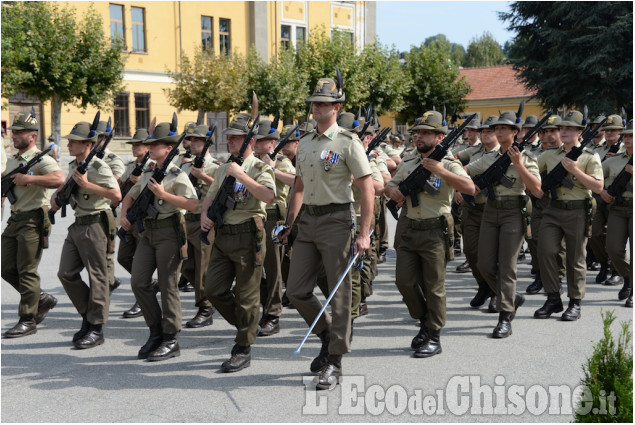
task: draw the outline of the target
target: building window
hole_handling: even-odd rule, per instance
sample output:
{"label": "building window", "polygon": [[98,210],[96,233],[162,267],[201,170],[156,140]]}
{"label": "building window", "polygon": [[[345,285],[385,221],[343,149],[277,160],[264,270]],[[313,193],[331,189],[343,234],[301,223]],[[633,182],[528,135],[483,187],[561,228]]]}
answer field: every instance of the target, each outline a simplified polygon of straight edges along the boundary
{"label": "building window", "polygon": [[287,25],[282,25],[281,28],[281,47],[288,50],[291,44],[291,26]]}
{"label": "building window", "polygon": [[145,9],[137,7],[131,7],[131,14],[132,36],[132,50],[136,52],[146,52],[145,33]]}
{"label": "building window", "polygon": [[150,120],[150,93],[135,93],[135,108],[136,128],[148,128]]}
{"label": "building window", "polygon": [[203,51],[213,51],[213,33],[212,28],[213,22],[213,18],[208,16],[201,16],[201,35],[202,47]]}
{"label": "building window", "polygon": [[121,40],[125,43],[125,27],[123,17],[123,6],[116,4],[110,4],[110,19],[111,41],[114,44],[117,39]]}
{"label": "building window", "polygon": [[306,41],[306,29],[307,28],[298,26],[297,28],[296,26],[296,47],[298,47]]}
{"label": "building window", "polygon": [[116,95],[114,103],[114,120],[115,136],[120,137],[130,137],[129,118],[129,92],[121,92]]}
{"label": "building window", "polygon": [[230,28],[230,19],[219,18],[219,49],[221,54],[230,55],[231,51]]}

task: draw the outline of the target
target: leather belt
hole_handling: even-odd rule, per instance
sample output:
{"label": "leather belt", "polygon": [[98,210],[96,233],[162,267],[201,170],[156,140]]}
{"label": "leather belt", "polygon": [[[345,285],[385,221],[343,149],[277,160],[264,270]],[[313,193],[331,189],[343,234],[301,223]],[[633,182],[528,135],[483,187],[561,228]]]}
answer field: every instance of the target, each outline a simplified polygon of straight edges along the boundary
{"label": "leather belt", "polygon": [[333,212],[351,210],[350,202],[345,204],[339,204],[317,205],[304,205],[306,213],[312,216],[320,216],[328,214]]}

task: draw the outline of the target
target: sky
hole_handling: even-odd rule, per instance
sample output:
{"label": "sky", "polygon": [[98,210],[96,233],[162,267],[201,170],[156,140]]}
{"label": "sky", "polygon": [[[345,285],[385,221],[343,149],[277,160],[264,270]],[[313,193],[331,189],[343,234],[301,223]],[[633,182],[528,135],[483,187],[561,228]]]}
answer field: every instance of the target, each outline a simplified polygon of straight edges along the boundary
{"label": "sky", "polygon": [[471,39],[483,35],[484,31],[489,31],[501,46],[515,35],[505,29],[508,24],[498,19],[497,11],[509,11],[510,2],[504,1],[385,1],[377,1],[377,35],[381,44],[390,46],[394,44],[399,51],[408,51],[411,45],[419,46],[426,38],[438,34],[445,34],[450,42],[461,44],[466,50]]}

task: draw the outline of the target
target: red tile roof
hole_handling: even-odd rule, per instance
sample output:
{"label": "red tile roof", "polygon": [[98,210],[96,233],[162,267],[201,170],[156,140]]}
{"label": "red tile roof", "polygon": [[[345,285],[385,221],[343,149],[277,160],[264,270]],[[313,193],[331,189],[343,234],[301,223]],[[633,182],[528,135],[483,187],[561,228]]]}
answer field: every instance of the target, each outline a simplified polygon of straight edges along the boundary
{"label": "red tile roof", "polygon": [[461,75],[465,77],[472,89],[466,98],[467,100],[488,99],[494,99],[514,97],[529,97],[535,94],[535,91],[528,90],[519,80],[511,65],[465,68],[460,70]]}

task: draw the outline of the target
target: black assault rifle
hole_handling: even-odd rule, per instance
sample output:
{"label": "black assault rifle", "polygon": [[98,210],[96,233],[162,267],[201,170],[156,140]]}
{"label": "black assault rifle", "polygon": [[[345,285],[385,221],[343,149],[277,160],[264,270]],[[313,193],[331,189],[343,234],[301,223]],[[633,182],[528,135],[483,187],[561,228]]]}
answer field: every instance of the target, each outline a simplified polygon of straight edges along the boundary
{"label": "black assault rifle", "polygon": [[602,162],[612,156],[612,155],[609,154],[616,154],[619,150],[624,137],[623,133],[619,138],[617,142],[615,144],[611,145],[604,158],[602,158]]}
{"label": "black assault rifle", "polygon": [[280,151],[285,145],[289,143],[291,137],[294,136],[300,125],[296,125],[291,131],[289,131],[287,135],[280,141],[276,147],[273,152],[269,153],[268,154],[271,159],[274,160]]}
{"label": "black assault rifle", "polygon": [[97,151],[96,155],[99,159],[103,159],[105,155],[105,151],[108,145],[112,139],[112,137],[114,134],[114,129],[111,128],[111,118],[109,117],[107,124],[106,132],[109,132],[109,135],[101,146]]}
{"label": "black assault rifle", "polygon": [[[199,169],[202,168],[205,162],[205,157],[209,148],[213,142],[213,135],[216,128],[214,124],[209,126],[206,140],[203,148],[200,155],[196,156],[191,167]],[[193,186],[198,190],[197,186],[198,182],[198,178],[190,174],[189,178]]]}
{"label": "black assault rifle", "polygon": [[[420,163],[419,166],[405,179],[398,186],[399,191],[405,196],[410,196],[412,204],[415,207],[419,205],[418,195],[421,190],[424,190],[432,195],[439,191],[430,185],[428,181],[431,175],[431,171],[427,170]],[[448,151],[460,136],[467,125],[478,114],[473,114],[465,120],[461,126],[455,128],[443,139],[441,143],[435,146],[433,152],[427,157],[434,160],[441,161],[446,156]],[[399,209],[396,202],[392,199],[385,204],[395,219],[398,219],[398,213]]]}
{"label": "black assault rifle", "polygon": [[[154,203],[155,195],[146,185],[130,207],[126,213],[126,218],[131,224],[136,223],[139,233],[143,232],[145,229],[142,221],[147,217],[154,219],[158,218],[159,211],[155,208]],[[160,167],[155,167],[152,177],[159,185],[167,175],[170,166],[175,156],[179,154],[178,147],[186,136],[185,131],[179,138],[177,143],[174,147],[168,154]],[[128,242],[126,235],[126,231],[121,226],[117,232],[117,234],[124,243]],[[176,124],[171,129],[176,129]]]}
{"label": "black assault rifle", "polygon": [[387,136],[390,132],[391,131],[391,127],[387,127],[383,129],[382,129],[370,142],[366,151],[366,155],[368,156],[380,143],[384,141]]}
{"label": "black assault rifle", "polygon": [[[511,163],[511,157],[507,154],[503,154],[481,174],[473,177],[473,183],[491,199],[495,198],[494,186],[501,184],[506,187],[511,188],[516,181],[511,179],[505,174]],[[540,130],[554,113],[548,112],[534,127],[529,130],[520,142],[514,141],[512,145],[516,147],[521,153],[526,145]],[[465,201],[471,206],[475,206],[474,196],[461,194]]]}
{"label": "black assault rifle", "polygon": [[[617,204],[619,205],[624,203],[624,199],[622,195],[627,188],[627,186],[632,177],[632,174],[627,172],[625,166],[622,170],[616,177],[609,187],[606,189],[608,194],[616,198]],[[631,157],[627,163],[627,165],[633,165],[633,158]]]}
{"label": "black assault rifle", "polygon": [[23,163],[19,164],[18,167],[2,177],[1,182],[1,194],[2,198],[7,198],[11,204],[14,204],[17,200],[13,189],[16,185],[12,178],[18,174],[27,174],[32,167],[41,161],[43,157],[51,151],[53,147],[49,147],[35,156],[25,164]]}
{"label": "black assault rifle", "polygon": [[[574,182],[567,178],[568,172],[564,167],[560,161],[542,180],[541,190],[545,193],[550,192],[551,196],[551,199],[558,199],[557,188],[562,185],[570,189],[574,187]],[[592,141],[602,126],[607,121],[608,117],[606,117],[592,130],[586,132],[579,146],[573,146],[569,153],[565,156],[573,161],[576,161],[583,152],[586,145]]]}
{"label": "black assault rifle", "polygon": [[132,176],[139,177],[143,172],[143,170],[149,158],[149,152],[146,153],[140,162],[135,165],[135,167],[126,181],[122,186],[121,190],[121,194],[122,200],[129,191],[135,184],[131,179]]}
{"label": "black assault rifle", "polygon": [[[207,217],[214,222],[216,228],[220,228],[224,225],[223,216],[228,209],[233,210],[237,207],[237,203],[233,196],[236,179],[232,176],[225,176],[225,177],[212,203],[207,212]],[[258,114],[255,119],[253,125],[245,136],[238,155],[230,157],[229,162],[234,162],[242,167],[244,160],[244,153],[248,146],[250,141],[253,137],[258,126],[260,115]],[[201,231],[201,241],[207,245],[210,245],[208,238],[209,231]]]}

